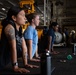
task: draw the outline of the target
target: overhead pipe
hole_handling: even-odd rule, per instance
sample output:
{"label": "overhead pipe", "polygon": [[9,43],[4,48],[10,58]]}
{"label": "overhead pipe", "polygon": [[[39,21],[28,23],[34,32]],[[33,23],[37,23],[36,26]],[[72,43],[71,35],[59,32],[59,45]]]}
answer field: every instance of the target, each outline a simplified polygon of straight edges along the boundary
{"label": "overhead pipe", "polygon": [[4,15],[5,16],[7,15],[2,12],[0,12],[0,14]]}
{"label": "overhead pipe", "polygon": [[8,0],[6,0],[7,2],[14,6],[16,6],[14,3]]}
{"label": "overhead pipe", "polygon": [[0,5],[3,5],[2,1],[1,3],[0,1]]}

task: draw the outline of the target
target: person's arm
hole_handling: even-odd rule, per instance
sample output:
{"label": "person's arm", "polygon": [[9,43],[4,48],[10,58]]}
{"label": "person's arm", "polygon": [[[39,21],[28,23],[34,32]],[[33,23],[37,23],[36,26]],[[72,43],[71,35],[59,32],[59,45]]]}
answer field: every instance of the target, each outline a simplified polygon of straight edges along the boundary
{"label": "person's arm", "polygon": [[37,59],[38,55],[38,45],[36,49],[36,55],[35,53]]}
{"label": "person's arm", "polygon": [[27,40],[28,44],[28,52],[29,50],[28,54],[29,52],[29,57],[30,61],[40,62],[41,61],[32,57],[32,40],[30,39],[31,40]]}
{"label": "person's arm", "polygon": [[13,66],[12,64],[13,68],[13,70],[16,72],[22,72],[20,73],[25,72],[29,72],[29,71],[23,68],[20,68],[18,67],[17,56],[16,44],[15,31],[12,25],[9,24],[5,29],[4,31],[6,35],[6,37],[7,37],[10,44],[11,56]]}
{"label": "person's arm", "polygon": [[48,36],[48,49],[51,53],[51,48],[52,36]]}
{"label": "person's arm", "polygon": [[27,54],[28,56],[27,49],[26,43],[23,36],[22,38],[22,54],[24,65],[27,65]]}
{"label": "person's arm", "polygon": [[[5,29],[5,33],[7,37],[10,44],[11,52],[12,63],[16,63],[17,61],[17,57],[16,44],[15,35],[15,31],[13,27],[10,25],[8,25]],[[13,66],[14,68],[19,66]]]}
{"label": "person's arm", "polygon": [[48,50],[51,52],[53,49],[53,44],[52,43],[53,37],[52,37],[54,34],[52,29],[49,29],[48,33],[47,37],[48,35]]}
{"label": "person's arm", "polygon": [[32,60],[32,40],[27,40],[28,42],[28,52],[29,50],[28,54],[29,52],[29,59]]}
{"label": "person's arm", "polygon": [[36,58],[40,58],[38,52],[38,46],[37,44],[36,56]]}
{"label": "person's arm", "polygon": [[[24,36],[22,39],[22,53],[24,65],[26,67],[35,68],[33,67],[38,68],[39,66],[28,64],[27,57],[27,50],[26,41],[24,40]],[[30,54],[32,54],[31,52]],[[31,56],[32,58],[32,55]]]}

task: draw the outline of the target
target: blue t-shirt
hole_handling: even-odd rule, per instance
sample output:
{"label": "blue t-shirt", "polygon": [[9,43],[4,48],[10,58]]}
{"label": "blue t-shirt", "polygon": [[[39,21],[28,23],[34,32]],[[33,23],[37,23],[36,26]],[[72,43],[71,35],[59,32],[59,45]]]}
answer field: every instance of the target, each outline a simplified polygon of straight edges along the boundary
{"label": "blue t-shirt", "polygon": [[53,46],[55,39],[55,33],[53,29],[51,27],[48,32],[48,36],[51,36],[52,37],[51,48]]}
{"label": "blue t-shirt", "polygon": [[28,26],[28,27],[24,32],[24,39],[32,40],[32,57],[33,57],[37,49],[38,39],[38,37],[37,30],[32,27],[33,26]]}

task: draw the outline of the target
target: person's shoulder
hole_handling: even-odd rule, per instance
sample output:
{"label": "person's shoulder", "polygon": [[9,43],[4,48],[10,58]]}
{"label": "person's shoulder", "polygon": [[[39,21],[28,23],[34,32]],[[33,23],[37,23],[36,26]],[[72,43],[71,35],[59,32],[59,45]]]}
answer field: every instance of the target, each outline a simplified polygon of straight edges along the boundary
{"label": "person's shoulder", "polygon": [[28,26],[24,32],[24,34],[34,33],[32,32],[34,31],[32,27],[33,26]]}
{"label": "person's shoulder", "polygon": [[11,30],[11,31],[15,31],[14,27],[10,24],[8,24],[5,28],[4,30],[5,32]]}
{"label": "person's shoulder", "polygon": [[54,31],[51,27],[48,31],[48,35],[51,36],[54,34]]}
{"label": "person's shoulder", "polygon": [[33,31],[34,29],[32,26],[28,26],[27,30]]}
{"label": "person's shoulder", "polygon": [[10,28],[14,29],[14,27],[10,24],[9,24],[4,28],[9,28],[10,30]]}
{"label": "person's shoulder", "polygon": [[52,32],[53,32],[53,29],[51,28],[47,31]]}

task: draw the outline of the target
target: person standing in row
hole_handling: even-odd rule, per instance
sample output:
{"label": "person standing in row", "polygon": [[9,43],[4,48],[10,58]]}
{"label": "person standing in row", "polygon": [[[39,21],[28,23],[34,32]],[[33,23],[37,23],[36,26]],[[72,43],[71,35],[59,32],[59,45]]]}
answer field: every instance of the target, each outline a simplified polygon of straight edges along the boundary
{"label": "person standing in row", "polygon": [[26,43],[23,36],[22,31],[22,25],[24,25],[26,21],[25,13],[23,9],[19,7],[15,6],[14,6],[10,8],[7,14],[7,16],[2,22],[2,27],[3,25],[1,37],[0,53],[0,70],[4,69],[9,62],[11,61],[12,63],[12,67],[15,72],[21,72],[19,73],[27,72],[25,73],[29,72],[30,72],[30,71],[24,68],[20,68],[18,65],[18,63],[17,58],[21,56],[22,56],[24,65],[25,66],[33,68],[34,67],[39,67],[37,66],[28,64],[27,59],[27,48]]}
{"label": "person standing in row", "polygon": [[[32,13],[28,15],[26,15],[26,17],[27,19],[30,24],[24,32],[24,38],[26,42],[28,50],[28,56],[30,60],[31,61],[35,61],[39,62],[41,60],[33,58],[36,52],[38,54],[37,52],[38,50],[37,51],[38,46],[37,48],[38,40],[38,36],[36,28],[39,24],[40,20],[38,19],[40,18],[38,13]],[[38,55],[37,55],[37,56],[38,56]]]}
{"label": "person standing in row", "polygon": [[53,44],[54,46],[55,36],[55,32],[59,30],[58,29],[59,26],[57,22],[52,22],[49,27],[49,29],[47,33],[48,40],[48,44],[46,50],[48,50],[52,53],[50,54],[55,54],[60,53],[55,51],[54,52]]}

